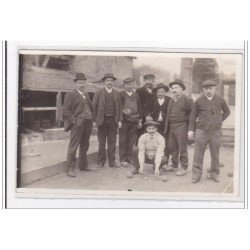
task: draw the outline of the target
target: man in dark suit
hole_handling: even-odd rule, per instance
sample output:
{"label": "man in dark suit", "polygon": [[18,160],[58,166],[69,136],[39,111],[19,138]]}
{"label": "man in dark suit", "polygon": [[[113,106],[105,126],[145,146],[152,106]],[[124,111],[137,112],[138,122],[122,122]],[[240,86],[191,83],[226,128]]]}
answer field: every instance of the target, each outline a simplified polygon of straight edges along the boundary
{"label": "man in dark suit", "polygon": [[[189,121],[189,117],[192,109],[193,101],[192,99],[183,94],[184,89],[185,91],[185,86],[180,79],[177,79],[169,84],[170,88],[172,88],[173,92],[173,99],[169,103],[168,109],[165,121],[165,125],[164,134],[167,134],[169,131],[169,150],[172,157],[172,169],[177,170],[176,175],[181,176],[186,175],[188,166],[187,139]],[[179,160],[181,165],[180,169],[178,169]]]}
{"label": "man in dark suit", "polygon": [[132,149],[135,144],[136,140],[137,128],[142,128],[142,115],[141,104],[138,95],[134,90],[134,84],[135,80],[132,78],[127,78],[123,80],[125,89],[120,94],[121,98],[123,117],[122,126],[119,130],[119,153],[121,166],[128,167],[132,162]]}
{"label": "man in dark suit", "polygon": [[156,96],[149,101],[147,109],[148,111],[148,115],[150,115],[153,119],[155,121],[159,123],[158,128],[158,132],[162,135],[163,135],[166,141],[165,145],[165,155],[168,159],[169,158],[168,139],[168,133],[164,136],[165,120],[169,103],[171,99],[170,97],[166,96],[166,93],[170,90],[168,89],[170,88],[162,83],[158,83],[156,87]]}
{"label": "man in dark suit", "polygon": [[93,107],[93,114],[94,120],[98,126],[98,139],[99,143],[98,158],[98,168],[101,169],[104,167],[106,160],[106,151],[105,153],[106,139],[108,146],[108,159],[110,167],[119,167],[115,162],[115,153],[117,133],[117,127],[121,127],[122,115],[122,108],[120,96],[119,92],[113,88],[114,81],[116,80],[112,73],[106,73],[102,79],[102,83],[103,81],[105,87],[95,92],[92,103]]}
{"label": "man in dark suit", "polygon": [[[141,87],[136,90],[136,92],[138,95],[141,103],[142,111],[142,120],[143,124],[146,120],[147,115],[148,117],[148,104],[155,96],[156,95],[154,85],[155,75],[151,74],[146,74],[144,77],[145,84]],[[144,129],[143,127],[137,131],[137,140],[138,140],[140,136],[144,133]]]}
{"label": "man in dark suit", "polygon": [[92,105],[88,95],[84,90],[85,86],[86,78],[84,74],[78,72],[74,80],[75,84],[75,88],[73,91],[66,93],[62,111],[63,115],[65,131],[70,131],[70,140],[68,148],[67,159],[67,174],[71,177],[75,177],[75,171],[76,152],[80,144],[79,153],[79,169],[82,171],[89,171],[87,157],[86,153],[87,153],[89,146],[89,140],[92,130],[93,124]]}
{"label": "man in dark suit", "polygon": [[208,179],[212,179],[216,182],[220,181],[219,177],[220,171],[219,157],[219,153],[221,142],[221,130],[223,121],[230,115],[230,110],[224,99],[220,97],[215,94],[216,90],[216,82],[212,80],[207,80],[202,83],[202,88],[204,95],[200,97],[195,101],[190,117],[189,130],[188,135],[189,139],[193,139],[193,134],[196,128],[195,148],[194,152],[193,165],[193,173],[192,182],[196,183],[200,181],[202,175],[204,154],[208,143],[209,145],[211,157],[211,161],[210,170],[207,176]]}

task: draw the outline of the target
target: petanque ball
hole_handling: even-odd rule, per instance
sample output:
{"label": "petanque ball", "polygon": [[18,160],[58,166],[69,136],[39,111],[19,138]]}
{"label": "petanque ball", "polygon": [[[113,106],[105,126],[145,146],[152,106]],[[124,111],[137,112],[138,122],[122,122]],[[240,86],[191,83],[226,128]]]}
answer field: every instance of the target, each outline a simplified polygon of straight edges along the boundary
{"label": "petanque ball", "polygon": [[131,171],[128,171],[127,174],[127,178],[132,178],[133,176],[133,175]]}
{"label": "petanque ball", "polygon": [[167,177],[165,176],[162,177],[162,182],[167,182]]}
{"label": "petanque ball", "polygon": [[231,177],[233,177],[233,173],[232,172],[228,172],[228,176]]}
{"label": "petanque ball", "polygon": [[144,177],[145,180],[148,180],[148,177]]}

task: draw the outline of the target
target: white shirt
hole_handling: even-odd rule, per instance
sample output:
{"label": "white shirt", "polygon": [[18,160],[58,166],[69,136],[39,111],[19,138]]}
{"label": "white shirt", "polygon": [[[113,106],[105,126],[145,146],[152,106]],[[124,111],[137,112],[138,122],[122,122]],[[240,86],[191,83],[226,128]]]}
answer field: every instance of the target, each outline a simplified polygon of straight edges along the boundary
{"label": "white shirt", "polygon": [[162,99],[158,98],[158,102],[161,107],[162,105],[163,104],[165,99],[163,97]]}
{"label": "white shirt", "polygon": [[81,96],[85,99],[86,99],[85,93],[80,91],[80,90],[77,89],[77,90]]}
{"label": "white shirt", "polygon": [[113,88],[110,89],[106,88],[106,85],[105,88],[108,93],[111,93],[113,89]]}
{"label": "white shirt", "polygon": [[133,92],[132,91],[130,92],[126,91],[126,93],[130,96],[132,96]]}
{"label": "white shirt", "polygon": [[145,161],[145,155],[146,153],[149,159],[154,159],[155,164],[157,168],[159,167],[163,156],[164,156],[165,142],[165,141],[164,137],[157,132],[156,132],[152,138],[150,136],[148,133],[144,133],[144,134],[140,136],[138,143],[138,151],[139,149],[138,157],[140,165],[142,167]]}
{"label": "white shirt", "polygon": [[[164,102],[165,99],[163,97],[162,99],[158,98],[158,102],[160,106],[162,106]],[[163,121],[162,112],[162,110],[159,114],[158,121]]]}
{"label": "white shirt", "polygon": [[211,101],[213,97],[207,97],[206,95],[206,98],[210,101]]}

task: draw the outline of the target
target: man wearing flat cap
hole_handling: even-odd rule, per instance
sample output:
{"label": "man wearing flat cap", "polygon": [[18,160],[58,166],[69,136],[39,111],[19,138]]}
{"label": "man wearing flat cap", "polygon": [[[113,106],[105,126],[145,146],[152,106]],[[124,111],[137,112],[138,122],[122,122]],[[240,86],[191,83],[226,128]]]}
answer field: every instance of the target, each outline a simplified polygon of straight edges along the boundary
{"label": "man wearing flat cap", "polygon": [[119,130],[119,153],[121,166],[128,167],[132,162],[132,151],[134,144],[135,146],[136,140],[137,128],[142,128],[142,114],[141,105],[138,94],[134,90],[134,86],[135,80],[132,78],[127,78],[123,80],[125,90],[120,92],[122,107],[122,113],[123,117],[122,126]]}
{"label": "man wearing flat cap", "polygon": [[[187,96],[182,93],[186,88],[182,80],[176,79],[175,81],[170,83],[169,86],[172,89],[173,97],[169,103],[166,117],[165,121],[165,125],[164,134],[169,133],[169,150],[172,157],[172,164],[171,169],[175,171],[177,176],[181,176],[186,175],[188,167],[188,159],[187,146],[188,132],[189,118],[192,108],[193,104],[193,100]],[[179,167],[179,161],[181,166]]]}
{"label": "man wearing flat cap", "polygon": [[[141,103],[143,119],[143,124],[146,120],[147,115],[148,117],[148,104],[155,96],[155,89],[153,83],[154,85],[155,75],[153,74],[147,74],[145,75],[144,76],[144,80],[145,84],[141,87],[136,90],[136,92],[138,95]],[[144,133],[144,129],[143,128],[139,130],[137,132],[137,139]]]}
{"label": "man wearing flat cap", "polygon": [[89,140],[92,130],[93,124],[93,120],[92,105],[88,94],[85,90],[85,83],[87,79],[83,73],[77,73],[74,80],[75,84],[75,88],[73,91],[66,93],[62,111],[63,115],[65,131],[70,131],[70,140],[68,148],[67,157],[67,173],[69,177],[75,177],[75,171],[76,152],[79,146],[79,169],[82,171],[89,171],[87,157],[87,153],[89,146]]}
{"label": "man wearing flat cap", "polygon": [[220,175],[219,157],[219,153],[221,142],[221,136],[222,132],[221,130],[223,121],[230,115],[230,111],[227,104],[223,98],[215,94],[216,90],[216,82],[213,80],[206,80],[201,84],[204,95],[200,97],[195,101],[190,117],[189,130],[188,135],[189,139],[193,139],[193,135],[196,128],[195,145],[194,156],[193,161],[192,178],[192,182],[196,183],[200,181],[202,175],[204,154],[207,146],[209,144],[210,151],[211,157],[211,161],[210,170],[207,176],[208,179],[211,179],[216,182],[220,182],[219,173]]}
{"label": "man wearing flat cap", "polygon": [[106,160],[106,140],[108,147],[108,158],[109,166],[114,168],[119,167],[115,162],[115,155],[117,132],[117,128],[121,127],[122,115],[122,108],[120,96],[119,92],[114,89],[113,86],[116,79],[112,73],[106,73],[102,79],[104,86],[102,89],[96,91],[94,95],[92,103],[93,107],[93,117],[98,127],[98,140],[99,144],[98,157],[98,168],[103,170]]}
{"label": "man wearing flat cap", "polygon": [[148,109],[148,115],[155,121],[159,123],[158,130],[159,133],[165,137],[166,142],[165,151],[165,155],[168,159],[169,158],[168,141],[168,134],[164,136],[165,121],[169,103],[171,99],[170,97],[166,96],[166,94],[169,90],[169,87],[162,83],[158,83],[156,87],[156,96],[149,101],[148,104],[147,111]]}

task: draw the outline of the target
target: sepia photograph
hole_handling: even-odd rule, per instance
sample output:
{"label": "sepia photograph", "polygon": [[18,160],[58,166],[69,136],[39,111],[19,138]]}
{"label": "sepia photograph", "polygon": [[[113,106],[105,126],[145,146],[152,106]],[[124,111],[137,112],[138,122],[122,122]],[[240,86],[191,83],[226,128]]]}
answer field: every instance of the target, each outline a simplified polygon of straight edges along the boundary
{"label": "sepia photograph", "polygon": [[198,53],[99,51],[81,51],[37,50],[18,50],[19,77],[18,144],[18,162],[16,178],[16,196],[49,197],[78,194],[82,197],[118,197],[160,199],[165,199],[169,197],[203,199],[231,199],[239,197],[240,147],[241,92],[243,84],[242,53],[226,53],[222,51],[218,53]]}

